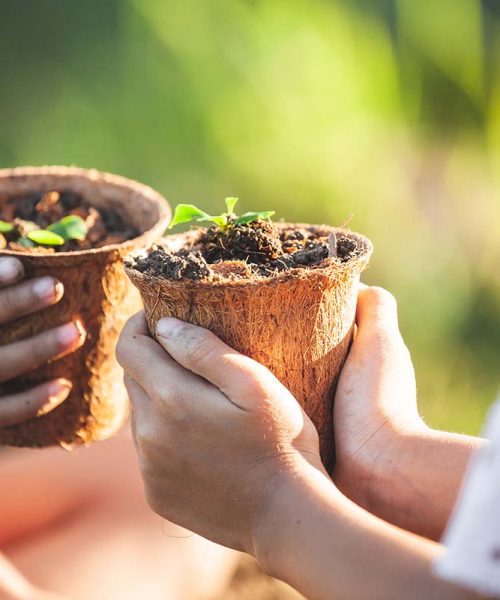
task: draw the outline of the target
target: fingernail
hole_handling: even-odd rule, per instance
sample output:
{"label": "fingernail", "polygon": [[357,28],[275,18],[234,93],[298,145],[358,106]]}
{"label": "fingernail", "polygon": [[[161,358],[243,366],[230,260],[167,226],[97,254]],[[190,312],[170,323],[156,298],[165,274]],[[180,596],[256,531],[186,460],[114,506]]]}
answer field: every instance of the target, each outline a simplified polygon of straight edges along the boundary
{"label": "fingernail", "polygon": [[81,336],[81,332],[78,326],[74,323],[69,323],[58,328],[57,333],[57,338],[60,343],[66,346],[72,345],[79,340]]}
{"label": "fingernail", "polygon": [[13,258],[9,257],[4,258],[0,259],[0,282],[5,283],[13,282],[19,278],[22,274],[22,267],[21,263],[17,260]]}
{"label": "fingernail", "polygon": [[65,379],[61,378],[51,382],[48,387],[49,399],[37,412],[37,416],[42,416],[48,413],[65,400],[66,400],[72,388],[72,383]]}
{"label": "fingernail", "polygon": [[43,277],[33,282],[33,293],[41,300],[47,302],[55,302],[61,298],[64,290],[62,284],[51,277]]}
{"label": "fingernail", "polygon": [[159,320],[156,327],[156,331],[157,335],[164,338],[168,338],[177,335],[184,328],[185,324],[183,321],[173,318],[164,318]]}

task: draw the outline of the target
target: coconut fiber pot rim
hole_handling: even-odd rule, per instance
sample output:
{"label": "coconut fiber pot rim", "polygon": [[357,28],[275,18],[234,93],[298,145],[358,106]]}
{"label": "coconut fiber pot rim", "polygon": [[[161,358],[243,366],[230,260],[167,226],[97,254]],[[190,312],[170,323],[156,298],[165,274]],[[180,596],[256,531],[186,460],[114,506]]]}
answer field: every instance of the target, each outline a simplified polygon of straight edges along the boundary
{"label": "coconut fiber pot rim", "polygon": [[92,169],[68,166],[25,166],[0,170],[0,193],[10,196],[51,191],[68,191],[79,193],[92,203],[88,193],[94,192],[101,197],[104,190],[111,194],[115,191],[120,194],[135,192],[139,200],[150,199],[158,208],[158,217],[155,224],[136,237],[117,244],[112,244],[93,249],[41,254],[4,249],[0,250],[0,255],[14,256],[23,259],[36,260],[37,264],[56,267],[61,263],[67,263],[69,258],[78,263],[78,257],[84,258],[93,255],[113,252],[115,250],[123,252],[147,243],[151,239],[162,235],[171,214],[170,207],[164,198],[152,188],[134,180],[121,176]]}
{"label": "coconut fiber pot rim", "polygon": [[[275,225],[280,229],[298,228],[318,231],[327,235],[333,233],[354,239],[363,249],[362,253],[344,262],[338,261],[334,258],[327,258],[317,265],[309,268],[305,267],[296,268],[267,277],[261,277],[253,279],[244,278],[231,280],[226,279],[202,280],[193,281],[188,279],[174,280],[159,276],[146,275],[129,266],[125,265],[125,271],[132,281],[140,282],[144,286],[156,285],[160,288],[165,284],[171,289],[181,288],[185,289],[230,288],[245,288],[259,286],[271,286],[297,279],[303,279],[313,275],[321,275],[329,277],[341,276],[347,273],[360,272],[367,266],[373,251],[373,246],[371,241],[361,234],[346,229],[333,227],[325,224],[319,225],[296,223],[276,222]],[[162,241],[170,250],[180,250],[195,239],[203,228],[198,228],[186,232],[165,236]],[[130,253],[125,259],[126,263],[131,259],[144,254],[144,249]]]}

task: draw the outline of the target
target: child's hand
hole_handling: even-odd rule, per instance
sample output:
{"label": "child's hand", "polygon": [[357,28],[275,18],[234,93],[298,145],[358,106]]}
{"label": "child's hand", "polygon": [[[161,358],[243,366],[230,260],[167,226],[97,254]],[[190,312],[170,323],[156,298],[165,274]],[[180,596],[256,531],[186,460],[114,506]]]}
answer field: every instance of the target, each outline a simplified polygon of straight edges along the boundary
{"label": "child's hand", "polygon": [[410,354],[399,332],[396,301],[390,293],[380,288],[362,286],[359,293],[356,319],[358,330],[338,383],[334,407],[334,421],[337,462],[334,473],[334,481],[343,492],[357,503],[392,523],[434,539],[439,538],[452,510],[465,469],[471,453],[481,442],[477,439],[433,430],[425,425],[417,411],[415,376]]}
{"label": "child's hand", "polygon": [[362,286],[359,293],[356,319],[357,333],[339,380],[334,405],[334,415],[337,462],[335,472],[335,479],[349,496],[359,501],[366,492],[365,486],[370,484],[370,477],[376,470],[389,469],[391,463],[400,457],[402,440],[406,435],[427,429],[417,411],[415,376],[410,354],[399,332],[396,301],[390,293],[381,288]]}
{"label": "child's hand", "polygon": [[[34,312],[59,302],[64,292],[62,284],[51,277],[45,277],[19,282],[25,277],[21,262],[12,257],[0,257],[0,325],[26,314]],[[0,347],[0,384],[39,366],[52,359],[72,351],[79,347],[83,341],[80,328],[74,323],[68,323],[28,339],[6,345]],[[49,412],[65,400],[71,389],[71,383],[65,379],[55,379],[22,393],[0,396],[0,426],[14,424]]]}
{"label": "child's hand", "polygon": [[150,505],[158,514],[211,540],[238,549],[253,550],[255,532],[274,494],[278,494],[282,482],[295,478],[303,468],[311,469],[311,464],[322,471],[317,432],[289,391],[263,366],[231,349],[209,331],[174,319],[162,319],[157,326],[158,344],[149,335],[142,312],[129,321],[122,333],[117,350],[117,357],[125,372],[125,380],[133,405],[133,427],[140,464]]}

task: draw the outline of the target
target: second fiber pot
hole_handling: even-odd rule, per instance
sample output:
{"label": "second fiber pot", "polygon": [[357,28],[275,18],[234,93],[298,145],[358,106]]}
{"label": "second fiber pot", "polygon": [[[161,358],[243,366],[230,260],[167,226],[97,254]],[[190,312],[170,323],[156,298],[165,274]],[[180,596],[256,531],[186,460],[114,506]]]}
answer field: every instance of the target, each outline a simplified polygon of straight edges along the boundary
{"label": "second fiber pot", "polygon": [[[232,347],[265,365],[293,393],[315,425],[319,433],[322,460],[329,471],[334,465],[333,424],[333,397],[339,374],[352,340],[359,278],[371,255],[372,245],[368,239],[358,234],[325,226],[278,224],[279,229],[299,228],[313,230],[327,236],[332,233],[345,236],[355,241],[358,250],[356,255],[343,262],[335,258],[325,258],[318,266],[297,268],[268,277],[231,279],[224,277],[207,280],[174,280],[142,273],[132,267],[126,266],[126,273],[141,293],[150,332],[154,335],[157,321],[163,317],[171,316],[209,329]],[[163,246],[174,252],[184,248],[190,248],[197,233],[191,232],[166,237],[162,242]]]}
{"label": "second fiber pot", "polygon": [[148,246],[162,235],[170,217],[170,210],[165,200],[151,188],[124,178],[92,170],[62,167],[28,167],[0,171],[0,202],[16,201],[53,191],[75,195],[84,199],[97,209],[112,210],[135,229],[136,235],[131,239],[81,251],[43,253],[1,250],[0,255],[14,256],[22,262],[28,278],[50,275],[64,283],[65,293],[59,303],[40,312],[24,316],[0,327],[0,344],[4,345],[26,339],[75,319],[80,320],[86,331],[85,341],[77,351],[0,385],[0,395],[19,392],[49,380],[64,377],[72,382],[73,388],[66,401],[46,415],[16,425],[0,428],[0,444],[37,447],[57,444],[69,447],[109,437],[121,424],[128,413],[128,401],[122,381],[122,374],[113,354],[122,325],[140,306],[140,298],[124,274],[122,257],[134,249]]}

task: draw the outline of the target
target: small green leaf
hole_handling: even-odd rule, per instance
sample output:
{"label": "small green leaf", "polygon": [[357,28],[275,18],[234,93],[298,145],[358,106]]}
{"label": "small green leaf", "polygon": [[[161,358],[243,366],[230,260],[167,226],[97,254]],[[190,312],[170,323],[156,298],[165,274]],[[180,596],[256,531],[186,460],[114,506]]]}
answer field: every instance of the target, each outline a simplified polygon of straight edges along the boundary
{"label": "small green leaf", "polygon": [[17,241],[18,244],[24,247],[31,248],[35,247],[36,245],[35,243],[26,237],[20,237]]}
{"label": "small green leaf", "polygon": [[242,224],[246,224],[250,223],[259,219],[263,220],[268,219],[274,215],[276,211],[263,211],[261,212],[248,212],[236,218],[234,222],[238,225]]}
{"label": "small green leaf", "polygon": [[193,220],[211,220],[211,216],[199,209],[193,205],[187,204],[180,204],[176,206],[173,217],[169,224],[168,228],[170,229],[174,227],[175,225],[189,222]]}
{"label": "small green leaf", "polygon": [[56,222],[49,226],[47,230],[59,235],[66,241],[71,240],[84,240],[88,232],[88,228],[82,218],[76,215],[69,215]]}
{"label": "small green leaf", "polygon": [[8,233],[12,231],[13,231],[14,227],[12,224],[4,221],[0,220],[0,233]]}
{"label": "small green leaf", "polygon": [[238,197],[228,197],[224,199],[226,204],[227,209],[227,213],[230,215],[234,213],[234,208],[238,201]]}
{"label": "small green leaf", "polygon": [[[169,229],[178,224],[192,221],[201,222],[211,222],[223,229],[228,226],[229,218],[233,216],[235,206],[238,201],[237,197],[229,197],[225,198],[227,212],[220,215],[212,216],[192,205],[185,204],[181,204],[176,207],[173,217],[169,225]],[[234,224],[243,224],[252,222],[258,219],[268,219],[276,213],[273,211],[265,211],[261,212],[248,212],[241,216],[234,219]]]}
{"label": "small green leaf", "polygon": [[28,233],[26,237],[30,240],[40,245],[59,246],[64,244],[65,242],[64,238],[56,233],[46,230],[36,230]]}
{"label": "small green leaf", "polygon": [[214,223],[220,227],[222,228],[226,227],[227,223],[227,215],[223,214],[223,215],[216,216],[212,216],[208,215],[205,217],[199,218],[195,220],[198,222],[210,222]]}

